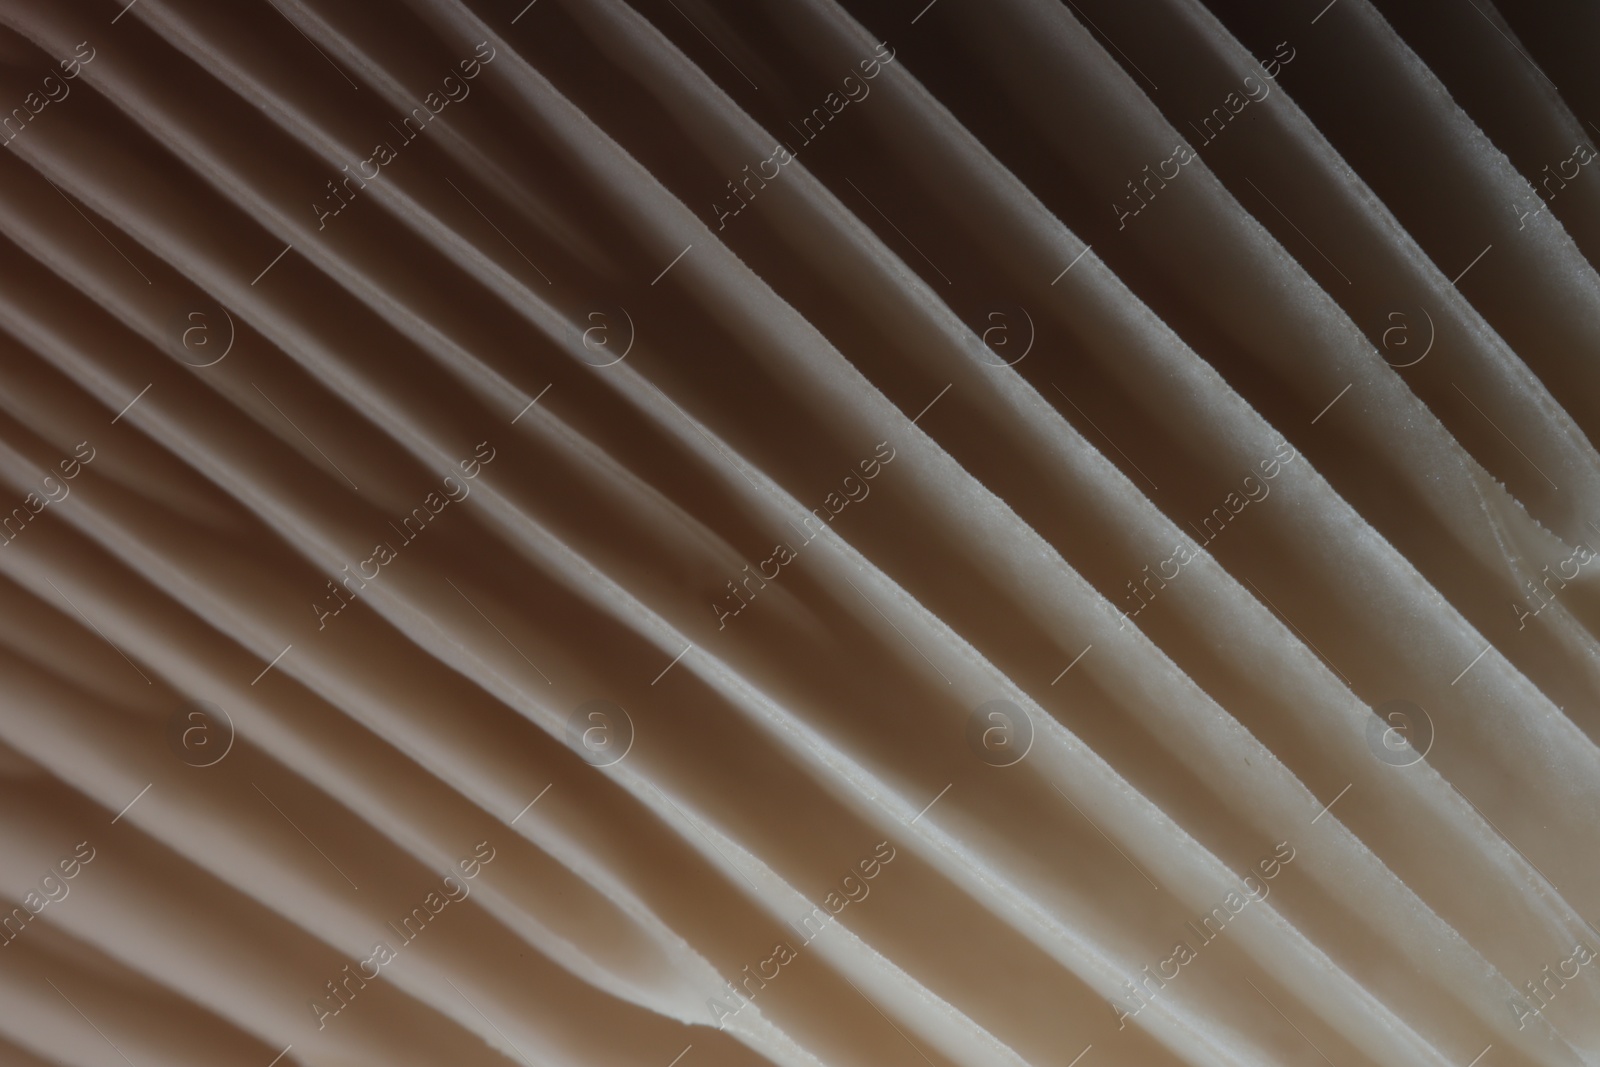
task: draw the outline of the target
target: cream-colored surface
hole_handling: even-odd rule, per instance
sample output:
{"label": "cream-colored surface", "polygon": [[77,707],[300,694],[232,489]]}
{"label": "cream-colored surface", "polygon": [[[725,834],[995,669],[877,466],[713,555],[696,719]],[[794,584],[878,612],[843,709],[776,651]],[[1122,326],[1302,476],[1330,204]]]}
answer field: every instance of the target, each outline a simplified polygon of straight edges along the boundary
{"label": "cream-colored surface", "polygon": [[1569,85],[1556,30],[1489,7],[1385,12],[1363,0],[1234,11],[1234,4],[644,0],[15,3],[2,6],[9,153],[0,159],[0,484],[0,794],[0,1062],[30,1065],[910,1065],[1571,1065],[1600,1063],[1600,720],[1596,212],[1583,86]]}

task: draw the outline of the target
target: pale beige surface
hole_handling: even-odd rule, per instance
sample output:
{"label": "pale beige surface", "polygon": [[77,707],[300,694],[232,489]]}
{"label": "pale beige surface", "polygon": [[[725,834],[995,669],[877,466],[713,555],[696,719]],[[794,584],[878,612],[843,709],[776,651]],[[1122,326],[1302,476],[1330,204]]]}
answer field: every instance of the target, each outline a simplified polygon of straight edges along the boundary
{"label": "pale beige surface", "polygon": [[0,1063],[32,1065],[910,1065],[1571,1065],[1600,1063],[1600,717],[1600,487],[1594,99],[1578,47],[1593,14],[1436,5],[1123,3],[636,0],[12,2],[0,5],[0,91],[15,104],[0,191],[0,796]]}

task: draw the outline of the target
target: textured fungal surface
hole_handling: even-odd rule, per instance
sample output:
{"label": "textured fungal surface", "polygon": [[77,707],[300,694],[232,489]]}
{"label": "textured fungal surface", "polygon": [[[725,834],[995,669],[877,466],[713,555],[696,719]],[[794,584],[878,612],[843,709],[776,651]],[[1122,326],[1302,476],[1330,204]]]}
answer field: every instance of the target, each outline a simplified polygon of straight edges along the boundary
{"label": "textured fungal surface", "polygon": [[1599,7],[1557,0],[0,0],[0,1064],[30,1067],[1568,1067],[1600,1064],[1600,160]]}

